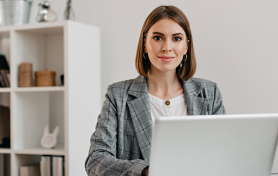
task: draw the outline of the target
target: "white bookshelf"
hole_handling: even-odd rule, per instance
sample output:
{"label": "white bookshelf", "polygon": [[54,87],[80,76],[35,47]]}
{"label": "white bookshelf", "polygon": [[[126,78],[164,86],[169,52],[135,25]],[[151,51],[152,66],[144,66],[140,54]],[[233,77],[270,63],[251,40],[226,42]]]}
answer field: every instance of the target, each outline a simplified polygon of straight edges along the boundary
{"label": "white bookshelf", "polygon": [[[39,163],[42,155],[63,155],[65,158],[65,176],[86,175],[84,165],[88,152],[90,144],[90,137],[94,131],[96,122],[101,109],[100,46],[100,28],[72,21],[61,21],[63,22],[30,24],[18,26],[10,26],[0,27],[0,54],[5,54],[10,67],[11,88],[0,88],[0,105],[8,106],[10,109],[11,148],[0,148],[0,155],[6,155],[9,159],[9,163],[5,166],[10,168],[10,175],[15,176],[19,176],[19,167],[21,166]],[[19,87],[18,75],[19,73],[19,65],[23,62],[31,62],[33,65],[33,79],[35,71],[47,69],[56,72],[56,86],[50,87]],[[56,126],[60,126],[57,145],[54,149],[46,149],[41,146],[40,141],[43,134],[43,129],[47,124],[50,128],[51,133]],[[64,74],[64,85],[62,86],[60,80],[60,74]]]}

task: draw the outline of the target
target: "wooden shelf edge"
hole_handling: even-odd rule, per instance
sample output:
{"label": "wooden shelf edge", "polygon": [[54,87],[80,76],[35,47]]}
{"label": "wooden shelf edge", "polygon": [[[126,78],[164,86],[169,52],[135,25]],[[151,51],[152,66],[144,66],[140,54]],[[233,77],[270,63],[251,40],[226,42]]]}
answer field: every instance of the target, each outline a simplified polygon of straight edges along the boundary
{"label": "wooden shelf edge", "polygon": [[7,93],[11,92],[11,88],[0,88],[0,93]]}
{"label": "wooden shelf edge", "polygon": [[0,30],[0,34],[2,32],[8,32],[12,30],[25,30],[45,28],[59,27],[63,27],[67,22],[65,19],[64,21],[60,21],[52,23],[31,23],[20,25],[1,26]]}
{"label": "wooden shelf edge", "polygon": [[14,150],[14,153],[17,154],[22,154],[37,155],[65,155],[65,150],[61,149],[55,149],[57,150],[53,149],[54,150],[48,149],[50,150],[46,149],[17,149],[19,150]]}
{"label": "wooden shelf edge", "polygon": [[0,154],[11,154],[11,149],[5,148],[0,148]]}
{"label": "wooden shelf edge", "polygon": [[60,91],[64,91],[65,89],[65,87],[63,86],[54,86],[52,87],[27,87],[15,88],[14,91],[17,92],[47,92]]}

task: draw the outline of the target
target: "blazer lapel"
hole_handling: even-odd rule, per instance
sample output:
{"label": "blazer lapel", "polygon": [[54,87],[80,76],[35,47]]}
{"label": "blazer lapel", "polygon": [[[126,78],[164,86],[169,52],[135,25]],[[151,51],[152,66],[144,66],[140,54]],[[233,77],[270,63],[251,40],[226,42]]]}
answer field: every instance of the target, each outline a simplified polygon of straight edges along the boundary
{"label": "blazer lapel", "polygon": [[129,89],[128,94],[129,94],[135,97],[135,98],[127,102],[128,107],[130,111],[133,124],[135,130],[138,143],[142,154],[144,159],[149,161],[150,155],[151,144],[152,136],[152,121],[150,108],[149,99],[147,88],[146,77],[139,75],[133,82]]}

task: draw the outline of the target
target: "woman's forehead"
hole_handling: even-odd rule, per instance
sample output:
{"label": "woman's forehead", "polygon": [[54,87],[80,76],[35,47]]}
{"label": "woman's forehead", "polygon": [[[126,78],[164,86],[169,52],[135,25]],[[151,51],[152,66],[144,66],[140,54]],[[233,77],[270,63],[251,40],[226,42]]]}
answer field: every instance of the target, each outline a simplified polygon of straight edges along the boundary
{"label": "woman's forehead", "polygon": [[158,21],[150,28],[149,33],[152,34],[156,32],[161,33],[165,35],[171,35],[179,33],[181,33],[185,35],[185,32],[181,26],[175,21],[171,19],[165,18],[167,19],[162,19]]}

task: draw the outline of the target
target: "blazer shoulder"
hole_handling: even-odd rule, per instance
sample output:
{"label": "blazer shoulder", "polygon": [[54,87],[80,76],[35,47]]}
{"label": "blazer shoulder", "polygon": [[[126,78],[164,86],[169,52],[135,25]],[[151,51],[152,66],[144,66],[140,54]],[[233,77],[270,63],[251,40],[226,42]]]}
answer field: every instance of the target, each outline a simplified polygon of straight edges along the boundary
{"label": "blazer shoulder", "polygon": [[217,83],[206,79],[193,77],[192,79],[191,77],[192,84],[196,85],[197,87],[197,84],[200,88],[201,89],[198,95],[200,97],[210,99],[222,99],[219,88],[218,89]]}
{"label": "blazer shoulder", "polygon": [[193,77],[192,79],[191,77],[191,80],[192,82],[201,86],[205,88],[209,87],[213,87],[217,85],[216,83],[210,80],[208,80],[206,79]]}
{"label": "blazer shoulder", "polygon": [[128,90],[132,83],[134,79],[131,79],[127,80],[116,82],[108,86],[107,90],[108,94],[112,94],[117,95],[125,94]]}

